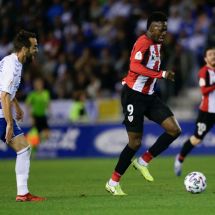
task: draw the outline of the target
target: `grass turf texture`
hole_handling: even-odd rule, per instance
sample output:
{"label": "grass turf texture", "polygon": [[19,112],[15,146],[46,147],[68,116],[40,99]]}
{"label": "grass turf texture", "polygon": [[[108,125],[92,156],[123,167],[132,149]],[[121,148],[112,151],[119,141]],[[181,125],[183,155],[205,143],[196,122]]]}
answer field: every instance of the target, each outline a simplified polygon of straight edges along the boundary
{"label": "grass turf texture", "polygon": [[[49,215],[61,215],[66,214],[79,215],[92,215],[121,214],[125,215],[130,214],[171,215],[185,215],[187,214],[192,215],[196,214],[215,215],[215,209],[214,205],[215,199],[215,173],[214,168],[215,158],[210,156],[208,157],[188,157],[184,165],[183,174],[181,177],[176,177],[173,172],[173,157],[162,157],[154,159],[150,166],[150,171],[156,180],[152,183],[146,182],[139,172],[130,167],[121,182],[122,188],[129,195],[124,197],[113,197],[103,189],[106,182],[110,176],[116,162],[114,159],[82,159],[60,160],[33,160],[31,163],[31,175],[29,181],[30,189],[33,194],[44,196],[48,198],[46,202],[33,203],[29,202],[25,203],[19,203],[15,202],[16,190],[15,183],[14,160],[10,161],[0,160],[0,191],[1,195],[0,200],[0,214],[6,215],[9,214],[26,214],[30,215],[33,214],[38,215],[42,214]],[[206,175],[208,187],[205,192],[198,194],[191,194],[185,191],[183,183],[185,175],[192,171],[198,171],[202,172]]]}

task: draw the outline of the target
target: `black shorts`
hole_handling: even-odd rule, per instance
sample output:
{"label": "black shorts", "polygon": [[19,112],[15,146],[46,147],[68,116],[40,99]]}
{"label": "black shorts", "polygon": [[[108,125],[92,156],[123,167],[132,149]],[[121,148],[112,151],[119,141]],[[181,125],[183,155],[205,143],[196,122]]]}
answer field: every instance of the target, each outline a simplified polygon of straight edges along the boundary
{"label": "black shorts", "polygon": [[47,123],[47,118],[46,116],[42,116],[38,117],[39,116],[33,116],[34,120],[34,125],[38,130],[38,132],[41,132],[43,130],[49,129],[48,122]]}
{"label": "black shorts", "polygon": [[123,106],[124,119],[123,123],[128,131],[135,132],[143,132],[144,119],[144,115],[145,116],[149,119],[159,124],[161,124],[164,120],[173,115],[172,111],[165,105],[157,95],[145,95],[140,92],[132,90],[126,85],[125,84],[122,90],[121,98],[122,108]]}
{"label": "black shorts", "polygon": [[200,110],[197,118],[195,126],[195,130],[194,134],[197,138],[201,139],[205,138],[204,137],[209,131],[213,126],[215,123],[215,113],[212,113],[204,112]]}

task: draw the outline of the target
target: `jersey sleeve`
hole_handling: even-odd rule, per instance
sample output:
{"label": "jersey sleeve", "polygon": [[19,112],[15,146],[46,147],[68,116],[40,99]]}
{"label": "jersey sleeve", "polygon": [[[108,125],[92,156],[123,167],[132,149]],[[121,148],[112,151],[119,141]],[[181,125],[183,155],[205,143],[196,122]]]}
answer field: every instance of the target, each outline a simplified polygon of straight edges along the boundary
{"label": "jersey sleeve", "polygon": [[1,86],[0,90],[7,93],[12,94],[12,87],[14,79],[15,67],[14,63],[10,58],[6,58],[2,60],[0,67],[1,67],[0,78],[0,86]]}
{"label": "jersey sleeve", "polygon": [[209,77],[208,70],[206,68],[202,68],[199,72],[199,84],[202,94],[204,94],[204,95],[209,93],[215,90],[215,84],[211,85],[209,83]]}
{"label": "jersey sleeve", "polygon": [[142,66],[142,62],[144,59],[144,55],[149,48],[149,43],[146,39],[145,41],[138,39],[134,45],[131,55],[130,60],[130,69],[131,71],[139,74],[145,76],[153,78],[162,78],[162,71],[156,71],[149,69],[143,65]]}

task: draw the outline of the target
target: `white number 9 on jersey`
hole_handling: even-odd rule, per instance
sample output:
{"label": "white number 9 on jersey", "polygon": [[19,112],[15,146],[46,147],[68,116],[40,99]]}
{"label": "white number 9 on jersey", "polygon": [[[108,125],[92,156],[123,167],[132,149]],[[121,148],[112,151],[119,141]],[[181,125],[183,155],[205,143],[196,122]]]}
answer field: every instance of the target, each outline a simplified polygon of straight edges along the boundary
{"label": "white number 9 on jersey", "polygon": [[129,113],[129,115],[132,115],[134,110],[134,108],[132,104],[128,104],[127,106],[127,110]]}

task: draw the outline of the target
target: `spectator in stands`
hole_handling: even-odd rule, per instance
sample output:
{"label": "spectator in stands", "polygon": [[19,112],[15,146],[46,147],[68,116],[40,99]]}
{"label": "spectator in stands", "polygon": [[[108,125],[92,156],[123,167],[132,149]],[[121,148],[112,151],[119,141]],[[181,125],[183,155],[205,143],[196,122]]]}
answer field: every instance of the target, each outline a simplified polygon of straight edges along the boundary
{"label": "spectator in stands", "polygon": [[[209,1],[188,1],[184,0],[180,1],[176,0],[172,1],[165,0],[139,1],[118,0],[102,1],[90,1],[86,0],[78,1],[57,0],[47,1],[35,1],[34,5],[27,1],[8,1],[1,1],[0,25],[1,29],[0,36],[0,57],[2,57],[10,52],[12,48],[10,41],[13,37],[15,31],[23,26],[36,31],[40,39],[39,56],[40,61],[37,62],[40,66],[47,82],[51,82],[52,86],[57,84],[60,77],[55,75],[58,59],[64,56],[65,64],[69,66],[67,71],[71,74],[66,78],[70,78],[69,83],[73,84],[76,74],[81,71],[83,76],[88,80],[89,70],[94,76],[99,77],[100,73],[97,66],[90,64],[93,55],[96,60],[96,65],[101,65],[104,59],[100,57],[104,49],[108,50],[110,56],[115,60],[108,66],[109,71],[113,68],[117,70],[117,77],[114,81],[113,85],[117,84],[120,80],[122,76],[115,64],[122,56],[125,52],[130,53],[131,47],[139,34],[144,33],[146,20],[149,11],[161,10],[169,14],[169,33],[174,39],[176,44],[180,44],[184,47],[181,51],[183,56],[188,51],[195,59],[197,69],[201,63],[202,51],[207,41],[211,44],[214,40],[213,35],[213,30],[214,26],[212,18],[214,17],[213,13],[215,6]],[[65,91],[68,89],[61,89],[62,92],[57,93],[51,92],[51,98],[57,99],[61,97],[69,99],[70,95]],[[86,56],[85,49],[90,49],[90,61],[86,60],[86,65],[84,70],[77,64]],[[168,57],[175,53],[176,46],[169,48],[164,45],[163,50],[168,49],[169,55],[162,61],[167,63],[169,61]],[[108,93],[102,93],[108,96],[116,93],[111,88]],[[165,89],[169,86],[161,87],[161,90]],[[166,95],[166,91],[160,93]],[[19,19],[14,19],[14,17],[19,17]],[[88,82],[86,88],[91,83]],[[108,72],[112,74],[113,70]],[[183,68],[180,64],[179,68]],[[194,77],[192,73],[191,79]],[[27,88],[22,87],[23,90]]]}

